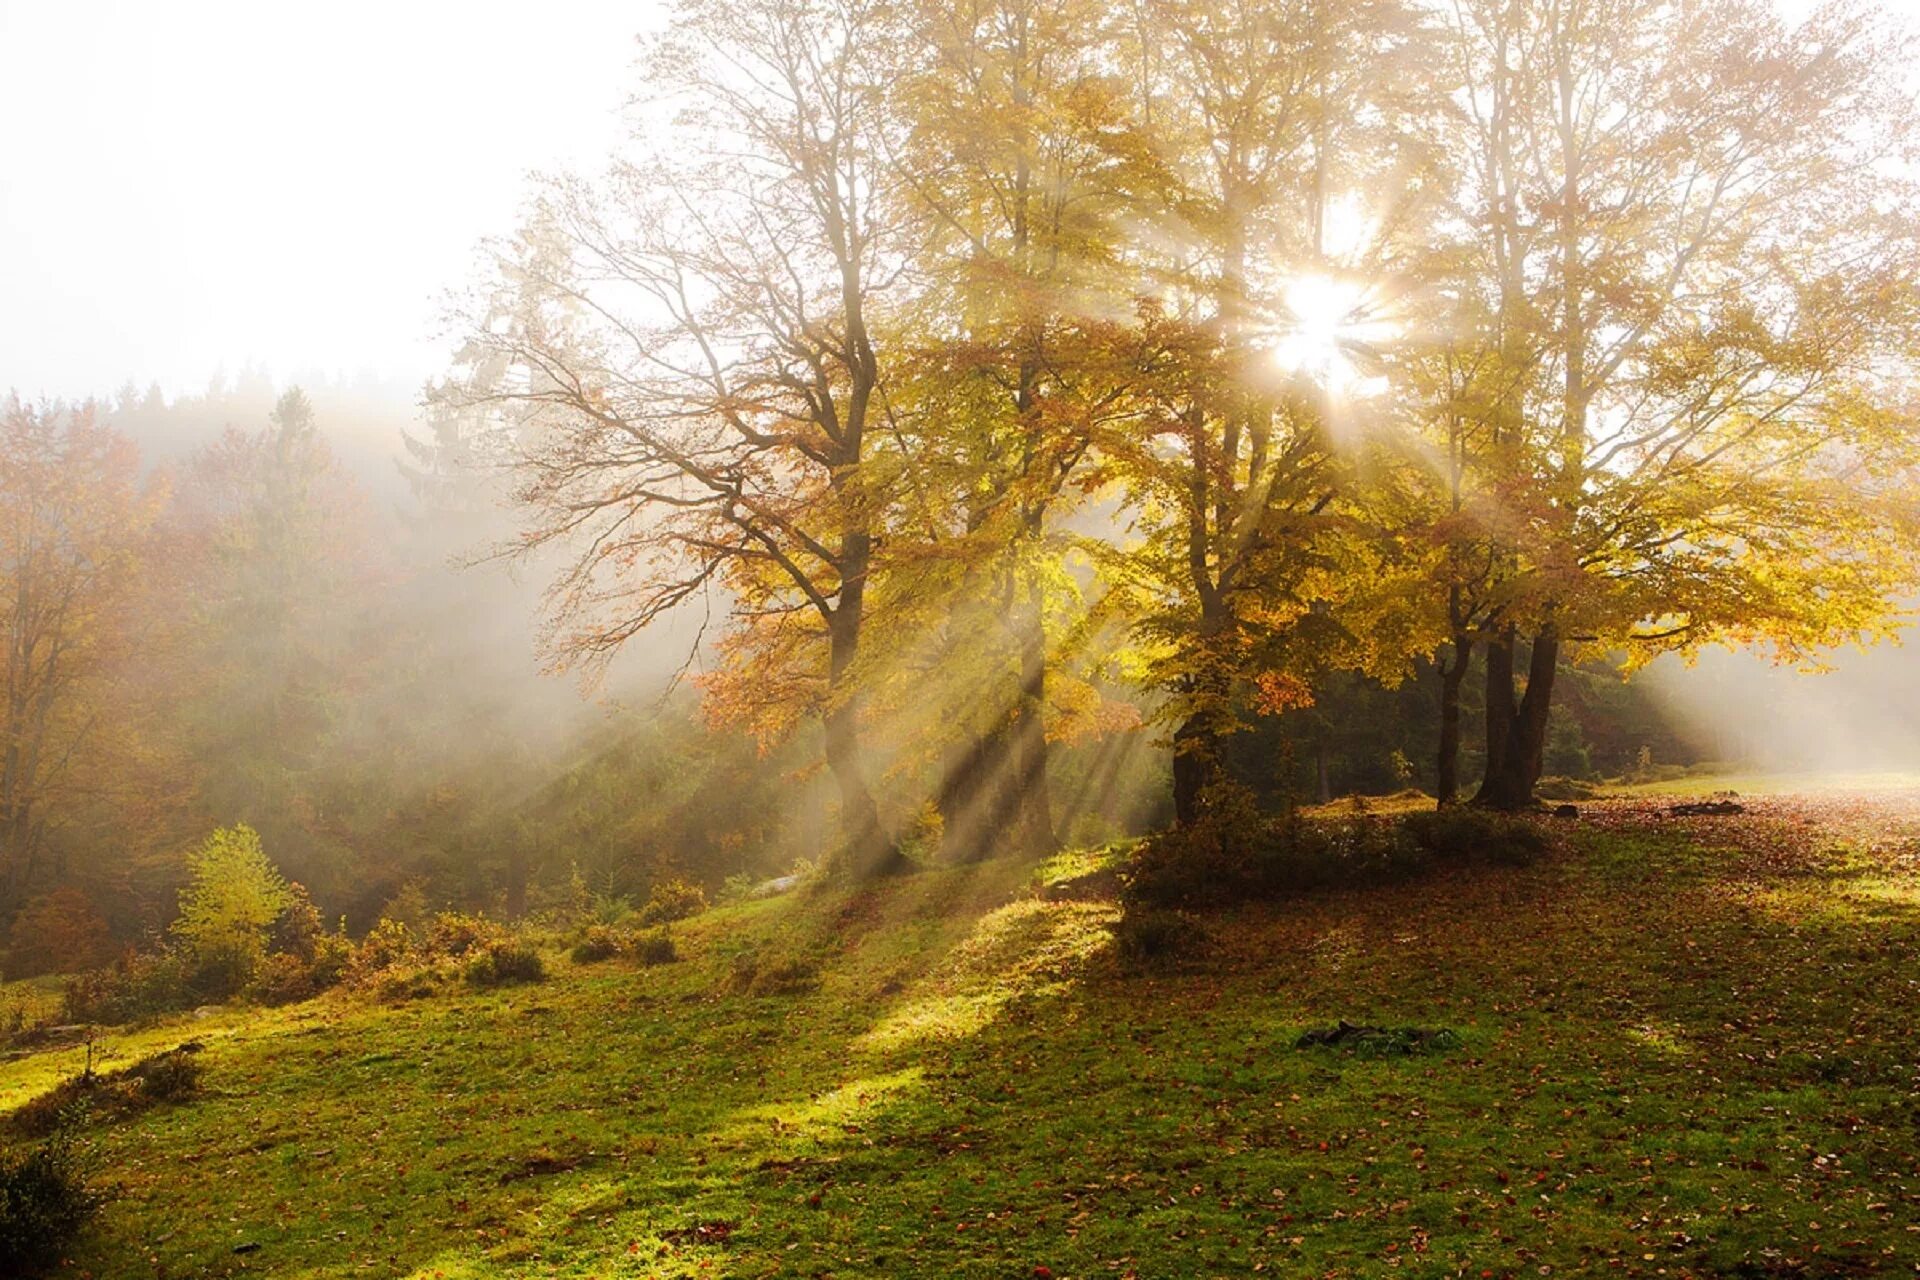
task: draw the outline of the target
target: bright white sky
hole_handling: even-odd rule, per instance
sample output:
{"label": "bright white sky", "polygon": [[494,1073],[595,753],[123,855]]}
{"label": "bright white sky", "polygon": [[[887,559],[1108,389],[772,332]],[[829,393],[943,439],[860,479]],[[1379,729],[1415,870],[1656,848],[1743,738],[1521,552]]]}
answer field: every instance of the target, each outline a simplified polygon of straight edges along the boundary
{"label": "bright white sky", "polygon": [[242,0],[0,0],[0,387],[31,396],[77,397],[156,380],[171,393],[201,389],[215,371],[258,362],[279,378],[316,370],[417,382],[440,368],[435,333],[441,292],[468,279],[477,240],[513,229],[529,169],[593,163],[619,138],[639,32],[659,25],[663,0],[331,0],[324,4]]}
{"label": "bright white sky", "polygon": [[[633,86],[634,33],[659,26],[666,0],[0,0],[0,393],[73,398],[156,380],[170,393],[200,390],[214,372],[260,363],[279,380],[318,371],[416,383],[442,369],[445,353],[435,336],[442,292],[470,278],[476,242],[514,228],[529,169],[594,164],[620,137],[620,107]],[[1787,10],[1804,10],[1810,0],[1780,0]]]}

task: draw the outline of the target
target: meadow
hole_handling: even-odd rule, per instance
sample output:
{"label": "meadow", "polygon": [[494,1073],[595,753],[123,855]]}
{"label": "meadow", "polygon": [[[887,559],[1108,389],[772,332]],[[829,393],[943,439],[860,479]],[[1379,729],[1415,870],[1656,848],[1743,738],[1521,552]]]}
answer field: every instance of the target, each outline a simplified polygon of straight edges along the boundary
{"label": "meadow", "polygon": [[[197,1039],[205,1069],[200,1097],[87,1129],[90,1157],[114,1199],[56,1274],[102,1278],[222,1275],[469,1277],[1090,1277],[1463,1275],[1882,1276],[1920,1271],[1920,1098],[1911,1038],[1920,919],[1920,792],[1770,794],[1731,817],[1673,819],[1648,795],[1590,804],[1534,867],[1468,867],[1408,883],[1195,917],[1171,957],[1143,966],[1119,959],[1110,936],[1122,910],[1089,874],[1121,855],[1111,850],[939,869],[856,890],[824,885],[711,910],[677,926],[680,962],[648,968],[551,960],[544,983],[383,1003],[343,992],[275,1011],[213,1010],[159,1026],[103,1032],[93,1049],[106,1067]],[[1303,1032],[1340,1022],[1452,1029],[1458,1045],[1403,1055],[1295,1045]],[[79,1046],[0,1063],[0,1110],[12,1110],[80,1067]]]}

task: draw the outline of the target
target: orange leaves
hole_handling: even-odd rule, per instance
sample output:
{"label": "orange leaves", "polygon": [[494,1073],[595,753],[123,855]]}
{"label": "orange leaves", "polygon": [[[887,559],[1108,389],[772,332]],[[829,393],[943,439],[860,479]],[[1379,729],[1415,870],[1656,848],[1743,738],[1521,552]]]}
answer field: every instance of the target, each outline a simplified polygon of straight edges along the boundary
{"label": "orange leaves", "polygon": [[1293,674],[1277,671],[1264,671],[1255,677],[1255,705],[1260,715],[1281,715],[1284,711],[1312,706],[1314,700],[1312,687],[1307,681]]}

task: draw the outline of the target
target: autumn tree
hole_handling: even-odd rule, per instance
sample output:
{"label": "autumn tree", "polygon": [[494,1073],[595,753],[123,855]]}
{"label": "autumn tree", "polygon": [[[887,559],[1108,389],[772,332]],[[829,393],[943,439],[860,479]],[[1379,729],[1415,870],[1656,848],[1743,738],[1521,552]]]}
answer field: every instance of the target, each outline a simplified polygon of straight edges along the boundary
{"label": "autumn tree", "polygon": [[459,391],[468,402],[531,415],[509,442],[528,521],[519,546],[576,548],[551,589],[552,650],[561,662],[592,669],[680,606],[717,592],[733,620],[722,669],[708,680],[711,706],[777,733],[817,714],[852,865],[869,873],[897,865],[898,855],[876,803],[862,751],[860,666],[878,532],[900,469],[886,430],[892,360],[876,336],[906,248],[888,214],[893,201],[882,53],[892,47],[889,8],[866,0],[701,0],[681,8],[677,24],[650,52],[647,89],[678,109],[636,157],[618,161],[602,181],[558,180],[546,188],[540,250],[501,262],[516,294],[530,301],[514,319],[495,325],[469,314],[469,358],[507,371],[500,379],[467,378]]}
{"label": "autumn tree", "polygon": [[0,409],[0,640],[6,648],[0,690],[0,905],[14,906],[52,870],[50,838],[59,825],[73,820],[76,806],[106,783],[99,770],[90,770],[97,748],[120,729],[110,693],[120,658],[138,634],[127,608],[136,587],[140,553],[154,514],[154,501],[140,481],[138,455],[128,440],[100,424],[93,406],[31,406],[11,397]]}
{"label": "autumn tree", "polygon": [[1147,232],[1133,252],[1142,297],[1140,419],[1130,439],[1105,450],[1104,472],[1125,490],[1140,544],[1116,549],[1105,561],[1153,655],[1150,678],[1166,692],[1173,729],[1175,809],[1180,822],[1192,822],[1220,770],[1221,742],[1251,696],[1273,712],[1304,702],[1316,647],[1351,639],[1321,610],[1341,580],[1366,580],[1371,549],[1353,534],[1348,484],[1364,438],[1347,385],[1369,323],[1368,277],[1330,251],[1329,223],[1403,165],[1389,128],[1412,21],[1404,8],[1388,3],[1241,4],[1216,0],[1153,0],[1137,8],[1135,114],[1153,168],[1137,185],[1133,210]]}
{"label": "autumn tree", "polygon": [[1912,580],[1914,521],[1904,488],[1916,457],[1903,412],[1915,346],[1916,205],[1901,168],[1913,106],[1897,81],[1903,56],[1865,9],[1834,4],[1792,29],[1762,0],[1466,0],[1448,9],[1444,42],[1463,106],[1458,153],[1462,316],[1479,317],[1477,394],[1453,402],[1477,420],[1474,537],[1494,549],[1478,631],[1486,640],[1487,773],[1476,802],[1505,809],[1527,805],[1541,770],[1556,670],[1564,650],[1624,651],[1632,662],[1721,640],[1770,643],[1790,658],[1887,631],[1891,604]]}
{"label": "autumn tree", "polygon": [[1128,159],[1112,145],[1125,131],[1124,81],[1114,72],[1120,47],[1116,8],[1105,3],[992,0],[978,4],[916,3],[892,98],[903,132],[897,189],[916,244],[913,304],[902,312],[900,344],[911,353],[892,398],[903,432],[912,439],[914,472],[892,540],[896,596],[913,596],[928,641],[900,665],[920,711],[920,732],[946,748],[937,791],[948,846],[962,857],[1009,849],[1037,854],[1056,844],[1049,788],[1049,690],[1073,629],[1075,593],[1061,563],[1068,546],[1057,525],[1076,495],[1070,484],[1107,420],[1124,412],[1125,373],[1113,358],[1129,310],[1115,258],[1123,238],[1121,186]]}

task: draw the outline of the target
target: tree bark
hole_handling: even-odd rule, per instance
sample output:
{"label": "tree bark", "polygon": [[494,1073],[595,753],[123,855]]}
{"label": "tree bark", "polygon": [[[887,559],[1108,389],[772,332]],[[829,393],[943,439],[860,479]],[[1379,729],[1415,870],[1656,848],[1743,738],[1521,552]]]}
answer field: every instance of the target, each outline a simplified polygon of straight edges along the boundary
{"label": "tree bark", "polygon": [[1459,799],[1459,756],[1461,736],[1461,690],[1472,661],[1473,641],[1467,636],[1457,633],[1452,640],[1452,652],[1441,666],[1440,719],[1437,766],[1436,798],[1439,807],[1454,805]]}
{"label": "tree bark", "polygon": [[1030,586],[1027,607],[1020,626],[1021,668],[1021,694],[1013,726],[1013,790],[1017,811],[1013,832],[1015,849],[1028,856],[1044,856],[1058,850],[1059,841],[1053,825],[1051,795],[1048,773],[1050,749],[1045,732],[1047,658],[1040,586]]}
{"label": "tree bark", "polygon": [[1219,768],[1218,737],[1206,712],[1191,716],[1179,725],[1173,736],[1173,796],[1176,825],[1181,828],[1190,827],[1199,820],[1203,796],[1217,781]]}
{"label": "tree bark", "polygon": [[1487,646],[1487,773],[1472,803],[1478,807],[1512,812],[1535,806],[1534,787],[1541,774],[1559,648],[1557,630],[1549,623],[1534,635],[1524,695],[1517,693],[1514,668],[1517,633],[1510,627]]}
{"label": "tree bark", "polygon": [[843,584],[839,603],[829,618],[829,661],[828,704],[823,716],[825,760],[840,793],[840,816],[847,868],[857,877],[865,878],[905,871],[908,864],[895,843],[884,830],[865,771],[858,740],[858,702],[848,676],[858,648],[863,608],[864,579],[870,541],[865,533],[849,533],[843,541],[843,566],[851,567]]}

